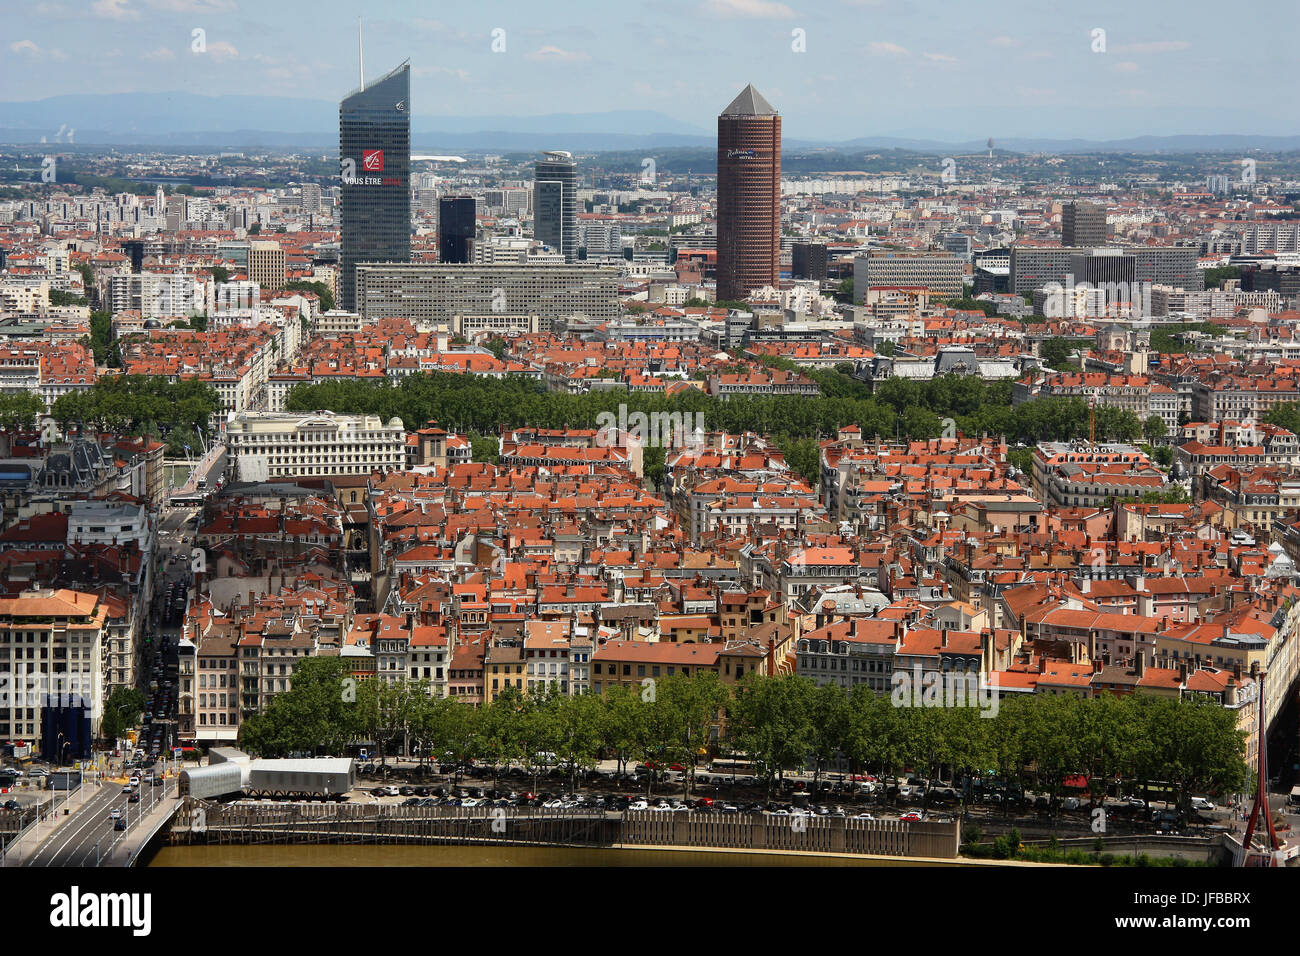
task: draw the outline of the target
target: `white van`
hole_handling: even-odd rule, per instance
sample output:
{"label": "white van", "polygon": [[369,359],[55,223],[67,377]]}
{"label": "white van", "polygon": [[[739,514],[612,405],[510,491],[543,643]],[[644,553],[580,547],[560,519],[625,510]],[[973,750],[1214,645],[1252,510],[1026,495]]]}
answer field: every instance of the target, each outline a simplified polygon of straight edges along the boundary
{"label": "white van", "polygon": [[1215,811],[1216,805],[1206,797],[1191,797],[1191,809],[1198,811]]}

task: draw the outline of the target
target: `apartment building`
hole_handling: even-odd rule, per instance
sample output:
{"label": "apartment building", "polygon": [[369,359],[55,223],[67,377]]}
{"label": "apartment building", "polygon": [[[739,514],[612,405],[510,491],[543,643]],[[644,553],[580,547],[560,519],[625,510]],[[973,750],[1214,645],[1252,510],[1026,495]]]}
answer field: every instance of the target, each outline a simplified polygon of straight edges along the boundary
{"label": "apartment building", "polygon": [[112,275],[108,281],[106,309],[115,314],[127,311],[137,311],[144,319],[183,316],[202,313],[206,302],[201,285],[193,276],[183,273],[167,274],[147,273]]}
{"label": "apartment building", "polygon": [[26,591],[15,597],[0,599],[0,670],[6,685],[0,688],[0,738],[33,741],[46,760],[61,761],[89,756],[94,737],[98,734],[105,689],[101,654],[109,609],[99,595],[66,589]]}

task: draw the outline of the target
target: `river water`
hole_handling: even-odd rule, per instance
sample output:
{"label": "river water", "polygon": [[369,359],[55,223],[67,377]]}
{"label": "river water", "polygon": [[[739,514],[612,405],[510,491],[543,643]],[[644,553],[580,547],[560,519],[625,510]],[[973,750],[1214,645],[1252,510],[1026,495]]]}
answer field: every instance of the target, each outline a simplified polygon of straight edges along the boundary
{"label": "river water", "polygon": [[511,866],[560,867],[679,867],[719,866],[742,867],[804,866],[825,867],[854,866],[919,866],[925,864],[889,859],[765,853],[604,848],[429,845],[289,845],[255,846],[224,845],[218,846],[169,846],[160,848],[146,865],[152,867],[226,866],[303,867],[499,867]]}

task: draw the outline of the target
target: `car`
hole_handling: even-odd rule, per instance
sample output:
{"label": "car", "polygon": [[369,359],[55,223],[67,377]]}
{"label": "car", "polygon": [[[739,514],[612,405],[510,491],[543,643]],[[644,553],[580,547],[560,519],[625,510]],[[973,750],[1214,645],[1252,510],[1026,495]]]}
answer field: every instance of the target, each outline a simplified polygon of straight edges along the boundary
{"label": "car", "polygon": [[650,808],[646,800],[642,799],[638,799],[633,801],[628,805],[627,809],[632,810],[646,810]]}
{"label": "car", "polygon": [[160,786],[164,785],[165,781],[163,777],[160,774],[154,773],[151,778],[151,786]]}
{"label": "car", "polygon": [[45,768],[35,768],[28,771],[28,776],[33,777],[46,777],[49,773]]}
{"label": "car", "polygon": [[134,792],[135,788],[131,783],[128,783],[123,786],[121,793],[126,794],[130,794]]}
{"label": "car", "polygon": [[1138,796],[1129,796],[1125,801],[1125,805],[1134,809],[1146,809],[1147,803],[1144,799]]}
{"label": "car", "polygon": [[141,798],[139,790],[133,790],[128,798],[128,802],[135,803],[140,802]]}
{"label": "car", "polygon": [[899,820],[902,822],[922,822],[922,815],[916,811],[910,811],[899,816]]}
{"label": "car", "polygon": [[421,805],[421,798],[414,796],[412,796],[401,802],[401,806],[406,807],[412,807]]}
{"label": "car", "polygon": [[1213,811],[1217,809],[1215,804],[1209,798],[1192,796],[1191,801],[1191,809],[1199,811]]}
{"label": "car", "polygon": [[1077,797],[1066,797],[1062,804],[1062,809],[1068,811],[1072,811],[1081,809],[1082,804],[1080,799]]}
{"label": "car", "polygon": [[114,808],[110,810],[110,819],[115,820],[119,819],[122,815],[122,810],[119,808]]}
{"label": "car", "polygon": [[127,821],[123,818],[119,817],[114,820],[114,831],[127,831]]}
{"label": "car", "polygon": [[8,810],[21,810],[21,804],[15,800],[11,799],[5,801],[3,805],[3,809]]}

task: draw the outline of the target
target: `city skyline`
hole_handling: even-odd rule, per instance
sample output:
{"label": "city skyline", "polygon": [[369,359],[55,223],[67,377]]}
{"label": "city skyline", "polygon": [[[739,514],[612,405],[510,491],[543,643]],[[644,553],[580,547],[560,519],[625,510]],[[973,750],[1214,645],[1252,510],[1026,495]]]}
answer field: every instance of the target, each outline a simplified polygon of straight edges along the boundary
{"label": "city skyline", "polygon": [[[557,103],[574,114],[646,109],[675,119],[685,133],[709,129],[708,102],[725,102],[738,81],[751,82],[784,105],[789,140],[836,141],[874,135],[963,141],[986,136],[1100,139],[1201,133],[1282,134],[1298,125],[1300,106],[1284,99],[1242,100],[1242,88],[1267,89],[1287,66],[1284,31],[1259,31],[1237,38],[1219,29],[1209,3],[1188,4],[1173,29],[1164,13],[1105,1],[1065,17],[1017,1],[930,17],[888,0],[797,5],[753,0],[685,0],[663,4],[666,16],[652,20],[579,2],[561,29],[539,11],[512,2],[438,21],[410,3],[378,2],[365,9],[365,46],[374,63],[411,58],[416,117],[509,117],[556,111]],[[104,93],[157,91],[328,99],[328,91],[355,84],[356,68],[355,8],[336,3],[252,8],[238,0],[101,0],[84,8],[48,1],[10,14],[11,38],[0,50],[0,76],[10,105],[91,90]],[[334,25],[305,49],[280,42],[313,13]],[[1288,8],[1268,1],[1256,15],[1284,19]],[[1218,72],[1234,82],[1208,88],[1194,81]],[[650,57],[623,56],[621,47],[633,42]]]}

